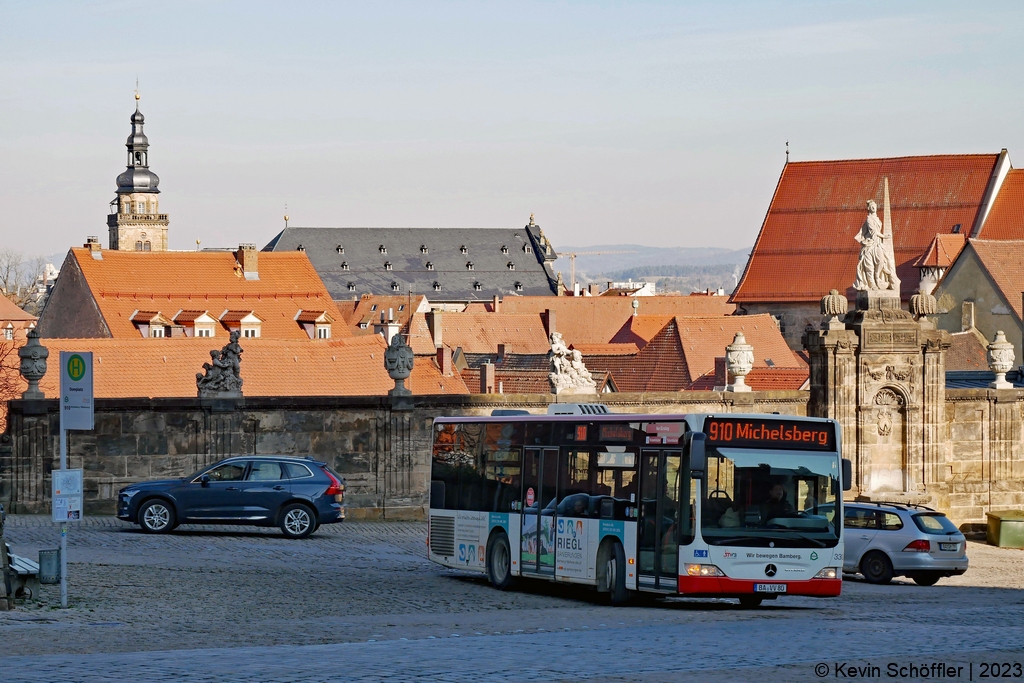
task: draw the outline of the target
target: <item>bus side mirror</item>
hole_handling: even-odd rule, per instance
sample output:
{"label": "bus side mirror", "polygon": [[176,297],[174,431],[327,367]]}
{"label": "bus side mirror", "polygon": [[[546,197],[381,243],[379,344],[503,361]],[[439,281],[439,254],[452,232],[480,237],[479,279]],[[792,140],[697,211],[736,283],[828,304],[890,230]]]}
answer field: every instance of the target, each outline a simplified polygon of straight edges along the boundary
{"label": "bus side mirror", "polygon": [[842,462],[843,491],[850,491],[852,488],[852,462],[848,459],[843,458]]}
{"label": "bus side mirror", "polygon": [[691,477],[700,479],[704,476],[706,468],[706,456],[705,445],[706,435],[698,432],[690,432],[690,449],[689,447]]}

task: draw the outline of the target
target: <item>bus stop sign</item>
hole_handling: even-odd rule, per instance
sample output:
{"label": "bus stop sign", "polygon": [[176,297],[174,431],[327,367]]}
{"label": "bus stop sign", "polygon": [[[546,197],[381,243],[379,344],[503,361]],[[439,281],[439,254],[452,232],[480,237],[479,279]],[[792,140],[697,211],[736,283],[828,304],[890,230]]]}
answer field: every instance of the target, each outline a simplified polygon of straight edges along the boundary
{"label": "bus stop sign", "polygon": [[60,351],[61,374],[60,379],[60,429],[79,430],[92,430],[94,426],[93,373],[92,352],[74,352]]}

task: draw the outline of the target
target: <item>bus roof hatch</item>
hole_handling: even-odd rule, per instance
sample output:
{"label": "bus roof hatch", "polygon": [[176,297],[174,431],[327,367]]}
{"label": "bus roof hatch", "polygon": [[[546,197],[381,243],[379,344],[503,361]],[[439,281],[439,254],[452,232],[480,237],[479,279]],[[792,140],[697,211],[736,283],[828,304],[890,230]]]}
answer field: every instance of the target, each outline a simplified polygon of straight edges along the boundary
{"label": "bus roof hatch", "polygon": [[610,414],[611,412],[605,404],[593,403],[584,404],[572,403],[557,403],[548,405],[547,415],[597,415]]}

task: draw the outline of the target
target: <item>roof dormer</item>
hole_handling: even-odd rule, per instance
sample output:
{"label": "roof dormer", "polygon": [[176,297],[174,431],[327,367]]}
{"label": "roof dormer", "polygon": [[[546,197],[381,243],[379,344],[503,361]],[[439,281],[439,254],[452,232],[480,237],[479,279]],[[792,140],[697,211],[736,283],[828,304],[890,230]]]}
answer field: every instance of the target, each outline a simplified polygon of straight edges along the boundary
{"label": "roof dormer", "polygon": [[311,339],[330,339],[332,335],[332,328],[333,318],[323,310],[304,310],[299,310],[295,318],[296,322],[300,325]]}
{"label": "roof dormer", "polygon": [[162,338],[166,336],[170,336],[170,329],[175,323],[166,317],[159,311],[145,311],[135,310],[129,319],[144,338]]}
{"label": "roof dormer", "polygon": [[252,311],[238,310],[232,310],[228,309],[223,312],[219,319],[220,323],[229,331],[239,331],[242,338],[259,338],[261,335],[261,325],[264,320]]}

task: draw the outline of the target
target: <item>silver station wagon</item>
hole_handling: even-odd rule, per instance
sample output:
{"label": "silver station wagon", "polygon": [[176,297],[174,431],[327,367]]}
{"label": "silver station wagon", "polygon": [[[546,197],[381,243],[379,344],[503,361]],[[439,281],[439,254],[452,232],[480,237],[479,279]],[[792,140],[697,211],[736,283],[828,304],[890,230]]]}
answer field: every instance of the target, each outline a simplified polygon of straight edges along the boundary
{"label": "silver station wagon", "polygon": [[965,537],[943,513],[922,506],[886,503],[844,503],[844,573],[860,573],[869,583],[888,584],[894,576],[905,576],[922,586],[933,586],[940,578],[962,574],[968,569]]}

